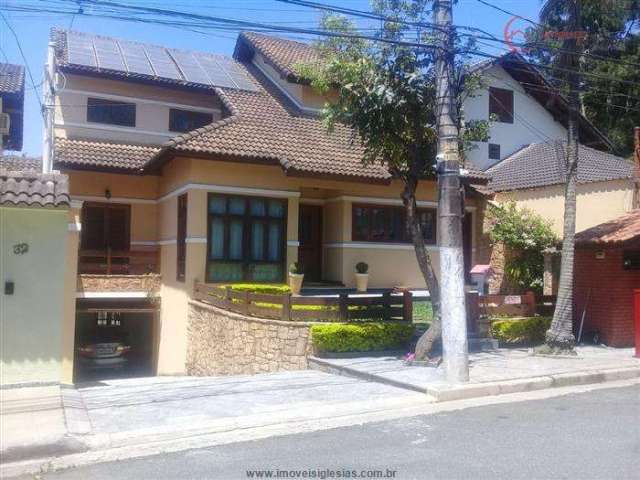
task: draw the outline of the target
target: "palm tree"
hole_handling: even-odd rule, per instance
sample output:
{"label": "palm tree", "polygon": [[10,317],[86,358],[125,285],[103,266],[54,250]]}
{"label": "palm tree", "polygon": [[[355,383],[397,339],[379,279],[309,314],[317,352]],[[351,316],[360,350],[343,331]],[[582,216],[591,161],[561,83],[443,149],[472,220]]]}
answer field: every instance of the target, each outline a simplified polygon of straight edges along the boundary
{"label": "palm tree", "polygon": [[[579,58],[580,52],[577,37],[567,36],[563,42],[560,61],[567,82],[570,111],[569,115],[566,157],[566,177],[564,208],[563,237],[559,284],[557,301],[550,329],[546,333],[546,351],[572,351],[576,341],[573,332],[573,303],[574,257],[576,214],[576,191],[579,150],[579,114],[581,107],[579,70],[580,66]],[[581,28],[581,0],[547,0],[543,6],[540,15],[540,21],[547,22],[553,14],[565,20],[566,30],[570,32],[578,32]]]}

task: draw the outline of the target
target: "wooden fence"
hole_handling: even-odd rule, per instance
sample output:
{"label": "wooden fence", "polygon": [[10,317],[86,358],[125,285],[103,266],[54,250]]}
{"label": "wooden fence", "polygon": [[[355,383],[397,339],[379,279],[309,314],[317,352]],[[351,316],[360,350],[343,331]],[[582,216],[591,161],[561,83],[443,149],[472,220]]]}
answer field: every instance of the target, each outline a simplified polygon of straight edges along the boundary
{"label": "wooden fence", "polygon": [[412,292],[406,291],[399,294],[385,293],[381,296],[371,297],[350,297],[345,293],[335,297],[301,297],[288,294],[276,295],[234,290],[230,287],[222,287],[196,282],[194,288],[194,298],[221,308],[245,315],[290,321],[303,321],[340,322],[370,320],[396,320],[413,321]]}

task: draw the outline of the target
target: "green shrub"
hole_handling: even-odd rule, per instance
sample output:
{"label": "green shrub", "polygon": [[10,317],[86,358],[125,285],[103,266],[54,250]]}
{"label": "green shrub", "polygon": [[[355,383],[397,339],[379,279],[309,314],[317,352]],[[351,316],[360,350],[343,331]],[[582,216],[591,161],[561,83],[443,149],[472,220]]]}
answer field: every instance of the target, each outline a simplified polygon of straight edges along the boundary
{"label": "green shrub", "polygon": [[355,267],[356,272],[359,274],[366,274],[368,273],[368,269],[369,267],[367,263],[363,262],[358,262]]}
{"label": "green shrub", "polygon": [[413,325],[395,323],[368,322],[364,323],[331,323],[311,326],[311,333],[313,344],[320,352],[360,352],[399,349],[405,347],[411,339],[414,331]]}
{"label": "green shrub", "polygon": [[526,317],[522,318],[517,318],[496,320],[491,323],[491,335],[501,343],[509,344],[530,343],[540,343],[544,341],[546,332],[549,328],[551,323],[551,317]]}
{"label": "green shrub", "polygon": [[237,291],[246,291],[254,293],[279,295],[291,293],[291,290],[289,286],[285,284],[259,284],[241,283],[236,284],[232,284],[228,285],[232,290]]}

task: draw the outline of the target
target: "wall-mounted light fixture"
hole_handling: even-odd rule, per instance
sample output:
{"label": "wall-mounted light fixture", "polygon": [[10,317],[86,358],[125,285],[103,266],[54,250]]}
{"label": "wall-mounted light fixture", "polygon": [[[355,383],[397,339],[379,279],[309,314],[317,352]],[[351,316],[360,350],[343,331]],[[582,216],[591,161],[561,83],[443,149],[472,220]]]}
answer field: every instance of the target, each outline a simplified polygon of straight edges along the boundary
{"label": "wall-mounted light fixture", "polygon": [[105,189],[105,197],[108,201],[112,196],[110,189],[106,188],[108,189]]}

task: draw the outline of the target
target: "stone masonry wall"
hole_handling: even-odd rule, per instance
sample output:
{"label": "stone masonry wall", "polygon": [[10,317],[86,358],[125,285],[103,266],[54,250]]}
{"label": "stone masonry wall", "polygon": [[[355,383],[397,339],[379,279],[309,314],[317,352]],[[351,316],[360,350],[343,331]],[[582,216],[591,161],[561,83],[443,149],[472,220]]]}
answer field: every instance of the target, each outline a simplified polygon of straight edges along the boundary
{"label": "stone masonry wall", "polygon": [[310,333],[310,323],[302,322],[290,322],[249,317],[230,312],[196,301],[191,301],[189,309],[188,330],[188,345],[186,367],[187,374],[199,376],[216,375],[251,374],[287,370],[307,369],[307,358],[312,352]]}

